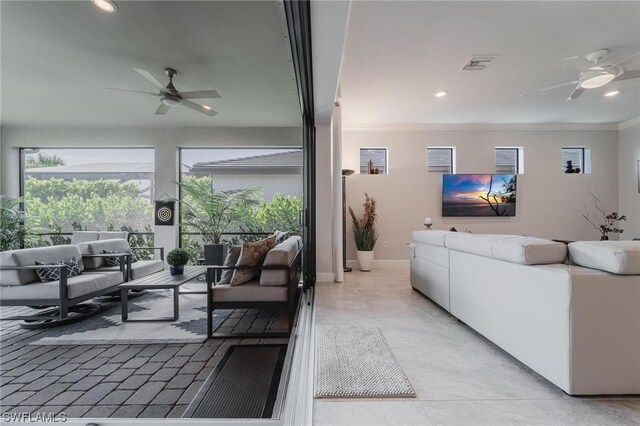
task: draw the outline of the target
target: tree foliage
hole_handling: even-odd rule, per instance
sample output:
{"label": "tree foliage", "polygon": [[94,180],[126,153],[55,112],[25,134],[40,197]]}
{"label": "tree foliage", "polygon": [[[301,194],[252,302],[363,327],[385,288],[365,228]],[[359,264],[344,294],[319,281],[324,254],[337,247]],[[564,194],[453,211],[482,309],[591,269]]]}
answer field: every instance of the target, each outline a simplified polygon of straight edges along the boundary
{"label": "tree foliage", "polygon": [[509,214],[507,207],[503,204],[514,204],[516,201],[516,176],[514,175],[508,180],[502,179],[502,188],[496,191],[493,190],[493,176],[491,176],[488,189],[485,196],[478,197],[486,202],[487,202],[492,211],[498,216],[508,216]]}
{"label": "tree foliage", "polygon": [[56,156],[55,154],[51,156],[38,153],[37,157],[29,157],[26,162],[26,169],[36,168],[51,167],[62,166],[66,164],[64,159]]}

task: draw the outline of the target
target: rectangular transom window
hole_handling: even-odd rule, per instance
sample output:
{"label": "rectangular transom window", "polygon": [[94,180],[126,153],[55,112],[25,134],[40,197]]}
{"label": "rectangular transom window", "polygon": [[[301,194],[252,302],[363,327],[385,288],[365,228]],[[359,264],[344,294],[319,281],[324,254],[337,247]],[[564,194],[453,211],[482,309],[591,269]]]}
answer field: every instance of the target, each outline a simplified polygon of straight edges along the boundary
{"label": "rectangular transom window", "polygon": [[429,173],[443,173],[448,174],[455,173],[455,148],[451,147],[429,147],[427,150],[427,168]]}
{"label": "rectangular transom window", "polygon": [[517,174],[522,173],[522,169],[521,165],[522,161],[522,149],[515,147],[495,147],[495,169],[497,174]]}
{"label": "rectangular transom window", "polygon": [[562,171],[566,174],[580,174],[591,173],[591,152],[589,147],[562,147]]}
{"label": "rectangular transom window", "polygon": [[387,148],[360,148],[360,174],[380,174],[384,175],[388,174],[388,165]]}

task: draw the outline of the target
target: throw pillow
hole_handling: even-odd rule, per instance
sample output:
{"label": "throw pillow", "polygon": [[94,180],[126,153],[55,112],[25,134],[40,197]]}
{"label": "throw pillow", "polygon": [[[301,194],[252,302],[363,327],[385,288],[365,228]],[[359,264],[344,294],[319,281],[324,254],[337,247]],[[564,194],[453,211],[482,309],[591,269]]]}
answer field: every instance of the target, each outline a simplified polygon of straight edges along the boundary
{"label": "throw pillow", "polygon": [[[103,250],[103,254],[131,254],[131,263],[134,263],[138,261],[134,254],[130,251],[122,250]],[[121,258],[119,257],[113,256],[115,257],[106,257],[105,259],[108,267],[120,266],[120,262]]]}
{"label": "throw pillow", "polygon": [[[267,254],[276,244],[276,238],[274,234],[272,236],[254,243],[247,242],[243,244],[239,259],[236,264],[236,266],[262,266],[262,265]],[[240,285],[248,282],[260,276],[261,270],[256,268],[257,269],[240,269],[234,271],[230,284],[232,286]]]}
{"label": "throw pillow", "polygon": [[[41,282],[45,283],[47,282],[60,280],[60,269],[57,267],[44,267],[35,270]],[[67,266],[67,278],[71,278],[77,276],[81,274],[80,268],[77,259],[73,257],[62,262]],[[59,265],[61,262],[40,262],[36,261],[35,264],[38,265]]]}
{"label": "throw pillow", "polygon": [[[241,254],[242,246],[230,246],[228,249],[227,255],[225,260],[223,266],[230,267],[235,266]],[[229,269],[223,269],[219,282],[219,284],[230,284],[234,271],[235,270]]]}

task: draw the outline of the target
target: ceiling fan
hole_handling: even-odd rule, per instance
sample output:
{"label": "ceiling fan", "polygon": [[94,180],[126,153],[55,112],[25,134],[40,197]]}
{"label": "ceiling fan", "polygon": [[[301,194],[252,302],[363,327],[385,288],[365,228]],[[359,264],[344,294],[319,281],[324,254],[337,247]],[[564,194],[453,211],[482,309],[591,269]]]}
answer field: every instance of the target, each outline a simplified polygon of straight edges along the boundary
{"label": "ceiling fan", "polygon": [[522,97],[552,90],[566,86],[575,85],[574,90],[565,101],[571,101],[575,99],[579,96],[586,90],[598,88],[606,85],[612,82],[640,78],[640,70],[628,69],[632,61],[640,52],[635,53],[618,62],[612,62],[609,58],[611,55],[609,49],[601,49],[584,56],[574,56],[563,60],[574,64],[580,72],[578,79],[545,88],[532,92],[520,95]]}
{"label": "ceiling fan", "polygon": [[218,114],[211,107],[193,102],[189,99],[216,98],[221,97],[216,90],[204,90],[181,92],[177,90],[173,84],[173,79],[177,74],[176,70],[172,68],[165,68],[165,73],[169,78],[169,83],[165,86],[149,72],[142,69],[134,68],[140,75],[159,89],[159,92],[152,92],[136,90],[116,88],[107,88],[107,89],[155,96],[159,97],[161,103],[154,114],[159,115],[165,115],[171,107],[183,106],[212,117]]}

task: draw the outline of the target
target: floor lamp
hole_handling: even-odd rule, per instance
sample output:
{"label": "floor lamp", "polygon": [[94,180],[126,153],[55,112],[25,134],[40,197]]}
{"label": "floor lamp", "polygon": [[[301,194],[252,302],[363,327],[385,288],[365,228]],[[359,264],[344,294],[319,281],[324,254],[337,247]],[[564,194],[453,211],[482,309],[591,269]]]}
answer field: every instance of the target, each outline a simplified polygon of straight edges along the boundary
{"label": "floor lamp", "polygon": [[342,220],[343,232],[343,268],[344,272],[351,272],[352,268],[346,266],[346,177],[351,175],[355,173],[355,171],[350,169],[342,169],[342,210],[343,216]]}

